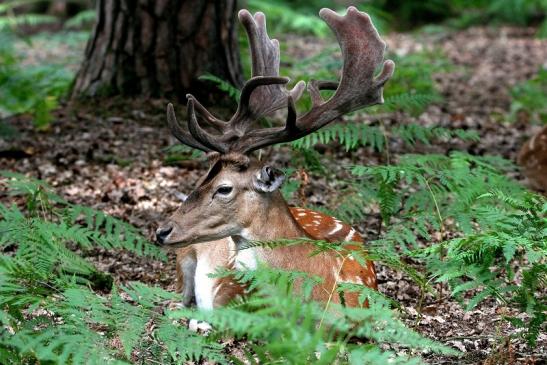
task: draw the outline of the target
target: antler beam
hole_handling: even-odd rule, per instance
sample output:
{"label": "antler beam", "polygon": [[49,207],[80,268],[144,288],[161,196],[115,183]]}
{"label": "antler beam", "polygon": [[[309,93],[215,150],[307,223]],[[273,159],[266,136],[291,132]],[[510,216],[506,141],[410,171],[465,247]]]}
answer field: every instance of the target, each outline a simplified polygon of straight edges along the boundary
{"label": "antler beam", "polygon": [[[222,153],[231,152],[249,153],[255,150],[274,144],[293,141],[317,130],[343,115],[361,108],[383,103],[383,86],[390,78],[394,71],[394,63],[390,60],[385,61],[379,75],[375,77],[375,70],[383,61],[386,45],[381,39],[369,16],[353,7],[349,7],[345,16],[341,16],[329,9],[322,9],[319,14],[334,32],[341,49],[344,63],[340,82],[312,80],[307,86],[312,100],[312,109],[298,118],[293,104],[302,94],[304,83],[300,82],[289,92],[283,87],[290,80],[279,76],[279,43],[269,38],[266,32],[266,23],[264,13],[256,13],[254,17],[246,10],[240,11],[239,18],[246,30],[249,40],[252,58],[252,77],[243,88],[237,112],[228,122],[221,121],[213,116],[192,96],[188,95],[188,133],[177,124],[172,109],[168,109],[168,120],[174,135],[183,143],[204,150],[214,150]],[[288,109],[285,127],[249,129],[256,120],[284,107]],[[197,116],[214,127],[221,135],[211,134],[200,126]],[[320,94],[320,90],[336,90],[333,96],[325,102]]]}

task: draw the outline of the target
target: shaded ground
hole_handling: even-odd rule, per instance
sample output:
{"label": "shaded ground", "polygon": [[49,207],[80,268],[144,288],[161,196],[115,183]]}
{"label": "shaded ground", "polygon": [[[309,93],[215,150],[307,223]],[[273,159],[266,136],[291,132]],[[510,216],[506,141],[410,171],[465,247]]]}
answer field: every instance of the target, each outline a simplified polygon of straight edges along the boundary
{"label": "shaded ground", "polygon": [[[48,182],[63,196],[74,202],[91,206],[126,220],[140,228],[150,239],[156,227],[179,203],[179,193],[188,193],[207,166],[199,160],[187,160],[172,166],[166,164],[166,147],[173,143],[165,125],[165,100],[135,100],[131,102],[115,99],[63,108],[56,113],[56,120],[48,132],[36,132],[23,115],[10,121],[21,132],[18,139],[0,142],[0,168],[24,173]],[[449,128],[477,129],[482,137],[479,143],[447,141],[431,146],[416,146],[412,151],[395,140],[390,142],[390,153],[396,158],[397,154],[411,152],[445,152],[456,149],[465,150],[471,153],[499,155],[514,161],[519,147],[535,129],[524,121],[511,125],[501,123],[510,108],[509,87],[533,76],[547,57],[547,42],[533,39],[534,30],[506,28],[494,29],[474,28],[458,33],[437,34],[426,36],[396,35],[389,38],[389,46],[400,55],[427,47],[440,47],[457,67],[453,72],[436,75],[435,79],[445,99],[442,104],[430,106],[418,119],[395,113],[386,118],[385,124],[418,122],[424,125],[439,125]],[[421,320],[416,311],[419,289],[401,274],[383,267],[379,269],[380,291],[400,301],[404,309],[404,320],[425,335],[458,348],[466,355],[459,360],[425,356],[431,363],[482,363],[488,357],[492,363],[539,363],[547,357],[547,336],[542,334],[535,349],[530,349],[518,338],[506,343],[507,336],[516,332],[501,317],[510,310],[491,300],[483,303],[473,311],[464,312],[456,302],[447,299],[440,302],[427,296]],[[173,289],[174,259],[162,263],[125,254],[95,250],[89,258],[102,270],[112,273],[118,281],[138,280]],[[344,174],[342,166],[352,161],[367,164],[378,164],[383,157],[362,148],[350,157],[334,145],[320,149],[330,169],[340,175]],[[328,206],[336,190],[322,179],[312,178],[306,189],[309,202]],[[321,42],[291,38],[293,56],[300,57],[321,47]],[[268,159],[280,166],[289,166],[289,154],[282,149],[275,149]],[[375,235],[377,224],[375,217],[357,226],[366,235]],[[42,56],[39,52],[32,56],[39,61]]]}

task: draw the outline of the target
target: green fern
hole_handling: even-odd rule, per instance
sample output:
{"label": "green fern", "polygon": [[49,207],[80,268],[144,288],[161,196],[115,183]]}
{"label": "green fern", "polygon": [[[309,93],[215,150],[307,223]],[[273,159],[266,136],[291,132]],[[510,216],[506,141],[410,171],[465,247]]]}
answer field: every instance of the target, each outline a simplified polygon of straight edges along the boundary
{"label": "green fern", "polygon": [[216,85],[218,89],[226,93],[229,97],[239,103],[240,94],[240,90],[228,82],[214,75],[207,73],[199,77],[200,80],[209,81]]}
{"label": "green fern", "polygon": [[34,125],[40,128],[44,128],[48,126],[52,119],[51,111],[57,107],[59,101],[66,93],[72,81],[73,73],[65,67],[57,65],[42,65],[21,67],[21,57],[14,48],[15,36],[10,32],[0,31],[0,118],[22,113],[30,113],[33,117]]}
{"label": "green fern", "polygon": [[517,85],[511,89],[512,102],[511,103],[510,120],[515,121],[519,113],[526,113],[533,123],[547,124],[547,69],[542,68],[532,79]]}
{"label": "green fern", "polygon": [[23,25],[28,25],[32,26],[44,24],[50,24],[58,21],[55,17],[47,15],[26,13],[20,14],[16,13],[15,10],[23,5],[27,5],[40,2],[37,0],[8,0],[1,4],[0,5],[0,32],[1,32],[7,29],[11,30]]}
{"label": "green fern", "polygon": [[69,28],[81,28],[87,24],[92,24],[95,22],[97,15],[95,9],[89,9],[81,11],[69,19],[65,22],[64,27]]}
{"label": "green fern", "polygon": [[[409,348],[420,348],[453,355],[453,350],[420,336],[407,328],[392,315],[392,301],[365,287],[347,284],[334,289],[339,292],[358,291],[362,302],[369,300],[370,308],[348,308],[333,304],[326,308],[321,304],[310,300],[313,288],[322,280],[301,272],[288,272],[267,268],[239,271],[221,270],[215,275],[229,275],[246,285],[251,294],[248,298],[212,312],[203,312],[190,309],[162,312],[165,301],[179,301],[178,295],[140,283],[114,284],[108,275],[100,272],[77,253],[96,247],[127,249],[140,254],[159,254],[132,227],[103,213],[69,203],[54,193],[45,183],[17,174],[5,172],[3,183],[11,194],[25,198],[26,206],[0,204],[0,249],[12,252],[0,257],[0,325],[7,330],[0,332],[0,360],[4,362],[26,363],[39,362],[82,364],[104,364],[147,363],[152,359],[165,364],[207,360],[222,364],[234,362],[227,356],[225,347],[217,341],[227,335],[248,340],[247,360],[259,359],[261,363],[298,362],[304,359],[319,363],[347,363],[354,359],[364,359],[373,363],[388,358],[400,364],[418,363],[420,359],[401,356],[381,349],[380,344],[398,343]],[[214,326],[209,336],[202,336],[190,330],[175,318],[194,318],[206,320]],[[325,250],[343,250],[345,245],[316,241],[316,254]],[[369,338],[371,342],[367,349],[348,341],[356,336]],[[363,263],[370,253],[352,252],[355,259]],[[273,243],[252,243],[258,245],[296,244],[290,241]]]}
{"label": "green fern", "polygon": [[[229,275],[250,286],[251,295],[244,301],[211,311],[178,310],[169,314],[174,318],[197,318],[211,323],[216,331],[224,332],[239,338],[245,338],[252,341],[252,352],[249,357],[257,357],[261,363],[298,363],[303,361],[328,364],[335,362],[347,363],[350,356],[357,356],[354,352],[360,350],[367,353],[358,354],[374,363],[385,357],[394,357],[393,353],[381,350],[378,345],[382,343],[396,343],[413,348],[424,348],[441,353],[456,354],[453,350],[424,338],[407,328],[393,316],[387,299],[362,286],[342,284],[338,289],[362,292],[361,296],[370,299],[370,307],[351,308],[332,304],[328,307],[309,300],[311,289],[320,281],[316,278],[311,278],[305,273],[289,272],[263,267],[254,270],[236,271],[224,270],[216,275]],[[367,337],[372,343],[365,349],[360,345],[348,342],[351,337]],[[419,363],[418,359],[397,357],[393,360],[404,364]],[[300,289],[297,293],[293,290],[296,286]]]}
{"label": "green fern", "polygon": [[[474,209],[481,210],[481,206],[477,204],[485,200],[495,204],[496,214],[488,214],[489,222],[485,229],[466,236],[437,244],[414,252],[413,256],[424,259],[437,281],[447,281],[452,287],[452,294],[460,299],[463,293],[474,292],[474,296],[467,302],[467,308],[471,309],[483,300],[492,296],[505,303],[513,305],[530,315],[529,322],[510,320],[527,329],[524,335],[531,345],[535,345],[539,329],[545,321],[545,311],[547,303],[541,296],[541,288],[547,284],[547,266],[544,261],[547,256],[547,201],[542,197],[528,193],[519,196],[509,195],[499,190],[495,190],[484,194],[477,198]],[[522,270],[520,283],[516,279],[512,263],[519,262]],[[446,249],[446,259],[439,259],[436,254],[440,245]]]}
{"label": "green fern", "polygon": [[384,132],[380,127],[354,122],[350,122],[342,124],[334,124],[326,128],[321,129],[294,142],[292,142],[292,146],[298,149],[309,149],[319,143],[326,144],[336,141],[343,145],[347,152],[360,147],[369,147],[377,151],[382,152],[385,148],[385,144],[388,133],[393,137],[401,139],[406,143],[412,146],[419,142],[426,144],[430,144],[434,139],[446,139],[458,137],[463,140],[474,141],[478,141],[478,134],[474,131],[467,131],[459,129],[452,130],[441,127],[426,127],[416,124],[411,124],[394,127],[389,132]]}

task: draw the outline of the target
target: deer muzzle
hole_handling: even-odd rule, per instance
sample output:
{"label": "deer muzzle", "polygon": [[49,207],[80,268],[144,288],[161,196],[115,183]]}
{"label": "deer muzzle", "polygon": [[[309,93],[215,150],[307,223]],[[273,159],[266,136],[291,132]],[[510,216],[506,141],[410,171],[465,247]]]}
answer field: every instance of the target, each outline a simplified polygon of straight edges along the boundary
{"label": "deer muzzle", "polygon": [[159,227],[156,231],[156,241],[161,245],[167,244],[169,240],[168,239],[174,228],[172,224],[170,224],[163,226]]}

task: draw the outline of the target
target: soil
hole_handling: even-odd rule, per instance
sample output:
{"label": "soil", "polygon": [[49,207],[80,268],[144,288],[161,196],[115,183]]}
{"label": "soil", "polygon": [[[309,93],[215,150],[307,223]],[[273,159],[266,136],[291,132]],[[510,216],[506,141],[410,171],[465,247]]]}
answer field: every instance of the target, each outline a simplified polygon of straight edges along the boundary
{"label": "soil", "polygon": [[[46,132],[33,129],[29,116],[17,116],[7,121],[19,131],[17,138],[0,141],[0,169],[15,171],[46,181],[62,196],[75,203],[88,205],[123,219],[137,227],[152,241],[155,229],[180,203],[181,194],[188,194],[207,167],[206,161],[189,159],[170,165],[166,162],[167,148],[174,143],[165,124],[165,100],[128,100],[113,98],[105,100],[66,104],[55,112],[55,120]],[[429,34],[396,34],[388,37],[389,47],[399,55],[426,48],[440,48],[456,67],[454,71],[435,75],[435,81],[444,98],[444,102],[431,105],[419,118],[395,112],[386,117],[386,124],[415,123],[477,130],[481,137],[479,142],[442,141],[431,146],[419,145],[411,149],[395,140],[390,141],[390,151],[396,160],[398,154],[412,152],[447,152],[458,148],[473,154],[497,155],[514,161],[521,145],[537,128],[524,120],[511,124],[503,122],[510,109],[510,87],[532,77],[547,60],[547,41],[534,38],[534,29],[504,28],[472,28],[464,31]],[[459,303],[449,298],[426,297],[421,315],[416,311],[420,289],[408,278],[385,267],[379,267],[380,291],[400,302],[403,309],[401,316],[412,327],[422,334],[463,351],[463,356],[457,359],[428,354],[421,354],[430,364],[539,364],[547,359],[547,334],[541,334],[536,347],[531,349],[520,337],[508,338],[518,331],[501,318],[512,310],[493,300],[485,301],[473,310],[466,313]],[[173,290],[175,267],[172,253],[167,262],[154,261],[124,252],[115,252],[96,249],[87,255],[101,270],[111,273],[119,283],[136,280]],[[320,148],[325,163],[337,174],[345,174],[341,166],[351,163],[379,164],[384,157],[364,148],[348,156],[341,147],[333,144]],[[307,202],[328,206],[336,189],[323,179],[312,175],[306,189]],[[321,42],[302,38],[289,38],[287,48],[295,59],[321,48]],[[285,167],[290,164],[288,151],[283,147],[266,152],[274,164]],[[375,215],[356,226],[366,236],[374,235],[378,223]],[[40,51],[32,56],[40,63]],[[527,182],[517,174],[516,179]]]}

